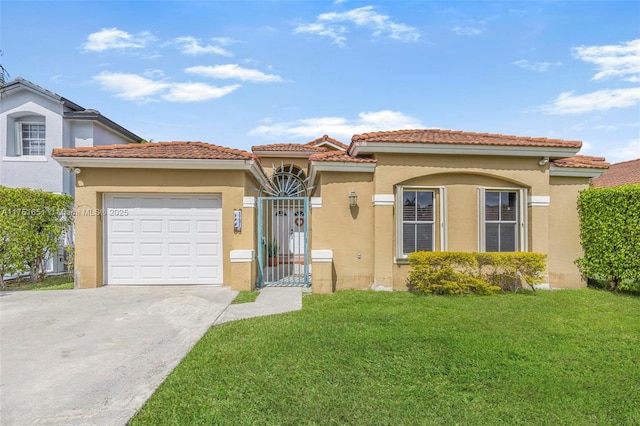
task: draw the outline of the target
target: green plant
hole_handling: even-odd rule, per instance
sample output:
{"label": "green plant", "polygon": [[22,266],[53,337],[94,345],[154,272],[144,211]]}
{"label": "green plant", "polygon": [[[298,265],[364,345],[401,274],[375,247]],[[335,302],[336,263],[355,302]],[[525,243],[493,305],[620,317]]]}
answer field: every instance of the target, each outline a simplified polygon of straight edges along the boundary
{"label": "green plant", "polygon": [[581,192],[578,201],[578,211],[580,219],[580,236],[584,254],[582,258],[576,260],[576,264],[585,276],[593,280],[606,280],[609,284],[610,289],[615,290],[623,283],[632,285],[640,283],[640,184],[607,188],[591,188]]}
{"label": "green plant", "polygon": [[277,257],[279,252],[279,247],[277,241],[274,237],[267,242],[266,251],[267,249],[267,256],[270,257]]}
{"label": "green plant", "polygon": [[62,236],[69,230],[72,220],[71,208],[73,200],[70,196],[23,188],[9,188],[0,186],[0,286],[4,286],[2,279],[3,274],[12,274],[29,270],[32,283],[42,278],[45,262],[50,253],[57,252]]}
{"label": "green plant", "polygon": [[407,286],[412,291],[436,294],[490,294],[500,290],[515,292],[523,288],[531,288],[535,293],[535,285],[544,282],[545,260],[547,255],[526,252],[504,253],[435,252],[416,252],[409,255],[409,262],[412,267],[407,280]]}

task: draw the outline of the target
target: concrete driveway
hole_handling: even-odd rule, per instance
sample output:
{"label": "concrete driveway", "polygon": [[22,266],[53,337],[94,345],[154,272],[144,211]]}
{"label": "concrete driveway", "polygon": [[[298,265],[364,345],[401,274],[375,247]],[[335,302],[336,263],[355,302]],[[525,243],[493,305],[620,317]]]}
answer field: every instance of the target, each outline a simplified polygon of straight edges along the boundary
{"label": "concrete driveway", "polygon": [[123,425],[137,411],[183,357],[225,310],[236,293],[227,288],[209,286],[125,287],[106,287],[92,290],[7,292],[0,292],[0,425],[56,424],[65,425]]}

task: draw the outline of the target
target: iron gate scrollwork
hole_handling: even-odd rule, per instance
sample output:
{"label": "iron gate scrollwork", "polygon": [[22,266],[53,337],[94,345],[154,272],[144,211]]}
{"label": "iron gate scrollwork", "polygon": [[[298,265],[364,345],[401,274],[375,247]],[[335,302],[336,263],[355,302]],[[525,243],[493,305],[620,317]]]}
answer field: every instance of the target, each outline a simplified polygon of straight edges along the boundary
{"label": "iron gate scrollwork", "polygon": [[273,172],[270,179],[264,183],[259,190],[258,203],[258,217],[259,267],[258,286],[309,286],[311,275],[309,257],[309,194],[310,188],[307,184],[309,179],[304,176],[304,172],[293,165],[282,165],[278,168],[273,167]]}

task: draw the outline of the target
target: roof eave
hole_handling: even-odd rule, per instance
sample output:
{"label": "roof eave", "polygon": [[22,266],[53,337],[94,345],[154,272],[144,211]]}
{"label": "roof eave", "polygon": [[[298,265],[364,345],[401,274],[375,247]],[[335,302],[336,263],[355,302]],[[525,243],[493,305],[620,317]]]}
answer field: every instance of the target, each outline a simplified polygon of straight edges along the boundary
{"label": "roof eave", "polygon": [[577,167],[561,167],[551,166],[549,170],[550,176],[555,177],[575,177],[590,178],[594,178],[599,176],[607,170],[599,168]]}
{"label": "roof eave", "polygon": [[116,123],[99,113],[89,113],[78,111],[79,112],[64,113],[64,119],[70,121],[95,121],[108,129],[119,134],[134,143],[140,143],[144,139],[137,135]]}
{"label": "roof eave", "polygon": [[64,167],[73,168],[132,168],[155,169],[153,168],[174,169],[222,170],[250,170],[255,167],[255,161],[249,159],[245,160],[219,159],[167,159],[145,158],[109,158],[75,157],[54,156],[53,158]]}
{"label": "roof eave", "polygon": [[302,158],[307,158],[312,155],[320,152],[316,151],[285,151],[255,150],[251,151],[256,155],[260,157],[279,157]]}
{"label": "roof eave", "polygon": [[376,142],[356,141],[352,143],[349,152],[352,157],[361,154],[392,153],[409,154],[433,154],[456,155],[495,155],[502,156],[535,157],[564,158],[574,156],[580,149],[580,147],[556,147],[522,146],[488,145],[466,144],[438,144],[416,143]]}

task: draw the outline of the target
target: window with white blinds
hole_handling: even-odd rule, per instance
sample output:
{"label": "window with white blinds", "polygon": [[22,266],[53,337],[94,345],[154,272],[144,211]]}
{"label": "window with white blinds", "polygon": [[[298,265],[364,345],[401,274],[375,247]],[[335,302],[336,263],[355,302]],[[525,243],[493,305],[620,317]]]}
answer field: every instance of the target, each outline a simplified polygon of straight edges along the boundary
{"label": "window with white blinds", "polygon": [[480,227],[480,235],[479,239],[480,251],[487,252],[505,252],[526,251],[526,235],[525,231],[526,211],[523,205],[524,191],[520,189],[508,190],[480,188]]}
{"label": "window with white blinds", "polygon": [[397,257],[404,258],[409,254],[416,251],[435,251],[438,246],[440,250],[444,250],[445,234],[442,221],[444,206],[444,188],[416,188],[400,187],[397,192],[398,196],[397,213],[398,221],[397,234],[398,238]]}

